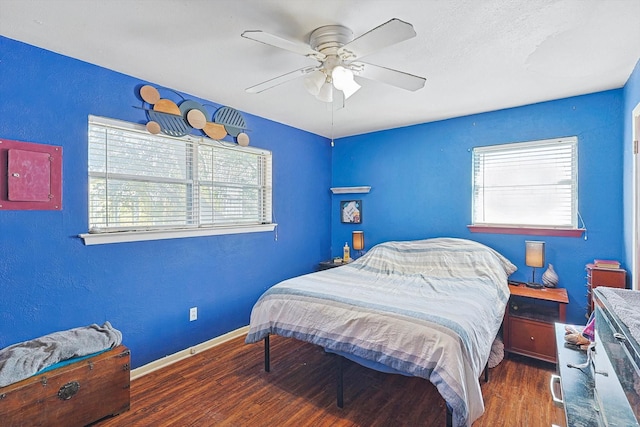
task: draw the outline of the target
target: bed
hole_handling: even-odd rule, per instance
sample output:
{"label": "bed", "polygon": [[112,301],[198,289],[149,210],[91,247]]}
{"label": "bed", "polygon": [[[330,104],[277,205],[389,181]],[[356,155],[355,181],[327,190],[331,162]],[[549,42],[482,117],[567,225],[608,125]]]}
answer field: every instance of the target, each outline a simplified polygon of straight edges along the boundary
{"label": "bed", "polygon": [[320,346],[371,368],[425,378],[432,382],[447,403],[451,425],[468,426],[485,412],[479,378],[487,362],[493,342],[499,331],[509,296],[507,277],[517,269],[509,260],[493,249],[474,241],[454,238],[435,238],[423,240],[402,242],[387,242],[374,246],[367,254],[347,265],[286,280],[268,289],[253,306],[246,343],[255,343],[265,339],[265,363],[268,367],[268,338],[270,334],[291,337]]}

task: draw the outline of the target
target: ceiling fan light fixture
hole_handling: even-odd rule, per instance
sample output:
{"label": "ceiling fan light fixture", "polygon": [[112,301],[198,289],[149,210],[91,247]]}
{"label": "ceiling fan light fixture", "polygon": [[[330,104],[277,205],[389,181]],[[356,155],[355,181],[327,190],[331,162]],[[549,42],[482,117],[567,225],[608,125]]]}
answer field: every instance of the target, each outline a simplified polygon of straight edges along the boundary
{"label": "ceiling fan light fixture", "polygon": [[304,83],[305,87],[310,94],[317,96],[321,88],[326,80],[326,76],[321,70],[316,70],[310,74],[304,79]]}
{"label": "ceiling fan light fixture", "polygon": [[330,82],[326,82],[320,89],[316,97],[318,100],[329,103],[334,101],[333,100],[333,87],[331,83]]}
{"label": "ceiling fan light fixture", "polygon": [[347,99],[362,87],[356,82],[355,83],[353,71],[341,65],[338,65],[333,69],[331,74],[334,87],[339,90],[343,91],[346,100]]}
{"label": "ceiling fan light fixture", "polygon": [[352,71],[346,68],[341,65],[337,65],[339,66],[334,67],[331,73],[333,83],[335,88],[340,90],[344,90],[350,83],[354,81],[354,77]]}
{"label": "ceiling fan light fixture", "polygon": [[354,73],[363,78],[377,81],[408,90],[415,91],[424,87],[425,78],[392,69],[368,64],[359,63],[358,60],[379,50],[415,37],[416,33],[412,25],[397,18],[393,18],[356,38],[349,28],[339,25],[330,25],[319,27],[312,31],[307,44],[284,38],[258,30],[247,30],[242,33],[242,37],[279,48],[317,60],[321,65],[295,70],[246,89],[250,93],[258,93],[301,76],[306,76],[304,84],[308,92],[325,102],[333,102],[333,88],[342,91],[341,101],[353,95],[361,87],[354,79]]}
{"label": "ceiling fan light fixture", "polygon": [[346,99],[347,99],[361,88],[361,85],[360,85],[354,81],[356,80],[351,80],[342,90]]}

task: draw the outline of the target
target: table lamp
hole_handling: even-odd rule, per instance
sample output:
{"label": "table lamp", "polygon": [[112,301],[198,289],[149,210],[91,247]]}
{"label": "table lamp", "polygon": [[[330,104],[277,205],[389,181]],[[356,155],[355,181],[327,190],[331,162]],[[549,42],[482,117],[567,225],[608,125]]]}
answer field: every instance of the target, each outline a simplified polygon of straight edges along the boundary
{"label": "table lamp", "polygon": [[535,268],[539,268],[544,267],[545,246],[545,242],[541,241],[525,241],[525,264],[533,269],[531,282],[526,283],[527,287],[539,288],[544,286],[535,282]]}
{"label": "table lamp", "polygon": [[364,248],[364,235],[363,231],[353,231],[352,234],[352,247],[354,251],[358,251],[359,255],[361,255],[361,252]]}

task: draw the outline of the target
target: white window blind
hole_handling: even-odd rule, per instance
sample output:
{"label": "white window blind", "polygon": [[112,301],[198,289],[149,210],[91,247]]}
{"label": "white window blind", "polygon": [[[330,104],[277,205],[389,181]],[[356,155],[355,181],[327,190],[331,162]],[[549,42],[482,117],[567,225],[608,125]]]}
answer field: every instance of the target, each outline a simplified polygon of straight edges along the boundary
{"label": "white window blind", "polygon": [[562,138],[473,148],[473,225],[512,226],[554,228],[577,228],[578,204],[578,150],[577,137]]}
{"label": "white window blind", "polygon": [[91,116],[89,122],[89,225],[92,232],[197,228],[271,223],[272,201],[272,157],[269,151],[196,137],[191,135],[179,138],[150,134],[143,126],[114,120]]}

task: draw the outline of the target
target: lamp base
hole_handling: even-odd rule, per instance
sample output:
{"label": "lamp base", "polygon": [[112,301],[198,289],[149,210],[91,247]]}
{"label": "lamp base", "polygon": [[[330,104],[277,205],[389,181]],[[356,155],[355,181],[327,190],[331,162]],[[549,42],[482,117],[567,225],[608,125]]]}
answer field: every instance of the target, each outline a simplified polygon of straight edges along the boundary
{"label": "lamp base", "polygon": [[525,283],[525,286],[536,289],[540,289],[544,287],[542,284],[530,282]]}

